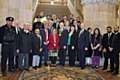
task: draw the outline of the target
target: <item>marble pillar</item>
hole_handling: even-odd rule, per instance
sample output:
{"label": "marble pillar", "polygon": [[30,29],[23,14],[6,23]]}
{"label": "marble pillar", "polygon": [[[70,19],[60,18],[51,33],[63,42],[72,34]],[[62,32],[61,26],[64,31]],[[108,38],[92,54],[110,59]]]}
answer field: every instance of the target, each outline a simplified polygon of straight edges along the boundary
{"label": "marble pillar", "polygon": [[81,2],[83,5],[84,22],[86,26],[86,27],[90,27],[94,29],[95,28],[97,27],[100,28],[102,34],[104,34],[106,31],[106,27],[108,26],[112,26],[112,28],[115,24],[116,26],[116,17],[115,19],[116,13],[116,5],[118,4],[118,0],[82,0],[82,2]]}
{"label": "marble pillar", "polygon": [[20,20],[20,26],[23,27],[24,22],[27,22],[32,23],[32,12],[33,4],[32,6],[33,1],[32,3],[33,0],[0,0],[0,25],[2,25],[6,23],[5,20],[7,16],[11,16],[15,18],[15,20],[18,19],[16,20]]}

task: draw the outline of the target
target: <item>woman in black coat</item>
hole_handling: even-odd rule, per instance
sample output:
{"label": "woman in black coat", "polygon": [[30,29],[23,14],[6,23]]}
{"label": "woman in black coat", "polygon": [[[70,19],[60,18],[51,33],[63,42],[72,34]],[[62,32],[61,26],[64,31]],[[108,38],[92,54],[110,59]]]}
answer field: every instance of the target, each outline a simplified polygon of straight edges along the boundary
{"label": "woman in black coat", "polygon": [[68,37],[68,48],[69,60],[69,64],[70,66],[74,66],[75,64],[75,57],[76,55],[75,50],[77,39],[77,32],[75,30],[75,26],[73,25],[70,26],[70,31]]}

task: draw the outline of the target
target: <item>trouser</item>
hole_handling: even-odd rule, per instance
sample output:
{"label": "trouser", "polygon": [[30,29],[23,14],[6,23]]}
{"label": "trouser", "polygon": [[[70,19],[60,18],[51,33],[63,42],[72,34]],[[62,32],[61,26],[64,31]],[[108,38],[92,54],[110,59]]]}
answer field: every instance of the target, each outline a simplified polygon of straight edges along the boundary
{"label": "trouser", "polygon": [[31,52],[29,55],[29,66],[32,66],[33,56],[33,54]]}
{"label": "trouser", "polygon": [[69,64],[70,66],[74,66],[75,64],[75,57],[76,55],[75,50],[68,49],[69,60]]}
{"label": "trouser", "polygon": [[48,59],[48,50],[47,45],[44,49],[44,63],[47,63]]}
{"label": "trouser", "polygon": [[104,59],[104,68],[107,69],[108,65],[108,59],[110,59],[110,70],[113,70],[113,61],[112,57],[113,57],[111,52],[107,53],[103,53],[105,54],[104,57],[105,61]]}
{"label": "trouser", "polygon": [[61,48],[60,50],[59,48],[59,56],[60,64],[63,64],[64,66],[65,62],[66,54],[66,49]]}
{"label": "trouser", "polygon": [[99,66],[100,62],[100,56],[96,56],[92,57],[92,66]]}
{"label": "trouser", "polygon": [[[29,65],[29,53],[19,53],[19,64],[18,65],[19,69],[28,69]],[[24,64],[23,62],[24,59]]]}
{"label": "trouser", "polygon": [[40,56],[39,65],[40,67],[42,64],[42,56]]}
{"label": "trouser", "polygon": [[11,45],[2,44],[2,50],[1,57],[2,55],[1,60],[1,70],[2,72],[6,71],[7,57],[9,59],[8,62],[8,69],[11,70],[9,69],[14,69],[14,54],[13,56],[14,51],[14,47],[15,46]]}
{"label": "trouser", "polygon": [[[115,72],[119,72],[119,53],[113,52],[113,63],[115,63],[113,64],[114,65],[113,68],[115,70]],[[115,65],[114,64],[115,64]]]}
{"label": "trouser", "polygon": [[57,57],[50,57],[51,64],[56,64]]}
{"label": "trouser", "polygon": [[18,67],[18,60],[19,56],[17,54],[15,57],[14,55],[15,63],[15,67]]}
{"label": "trouser", "polygon": [[81,67],[85,67],[85,53],[84,49],[78,49],[78,53],[79,63]]}
{"label": "trouser", "polygon": [[40,58],[40,56],[38,55],[33,55],[33,59],[32,64],[33,67],[38,66],[39,66]]}

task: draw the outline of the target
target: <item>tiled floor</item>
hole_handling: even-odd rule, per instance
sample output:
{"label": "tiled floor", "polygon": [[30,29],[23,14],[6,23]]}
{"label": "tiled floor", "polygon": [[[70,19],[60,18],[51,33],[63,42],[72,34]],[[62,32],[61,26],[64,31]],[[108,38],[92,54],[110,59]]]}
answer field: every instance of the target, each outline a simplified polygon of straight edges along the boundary
{"label": "tiled floor", "polygon": [[[111,75],[111,73],[107,73],[106,71],[108,70],[104,71],[103,72],[102,67],[98,68],[93,69],[95,70],[106,80],[120,80],[120,74],[116,76]],[[7,72],[7,76],[6,77],[2,77],[2,74],[0,72],[0,80],[13,80],[17,80],[21,73],[19,72],[13,73]],[[67,68],[67,65],[66,66]],[[44,69],[44,66],[43,67]],[[16,75],[16,73],[17,73],[17,74]],[[13,78],[14,76],[14,79]]]}

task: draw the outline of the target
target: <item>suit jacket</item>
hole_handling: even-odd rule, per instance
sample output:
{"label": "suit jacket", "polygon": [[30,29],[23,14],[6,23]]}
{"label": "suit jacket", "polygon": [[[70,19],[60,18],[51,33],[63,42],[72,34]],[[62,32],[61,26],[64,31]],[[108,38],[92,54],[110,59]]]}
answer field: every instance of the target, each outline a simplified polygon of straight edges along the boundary
{"label": "suit jacket", "polygon": [[60,43],[59,41],[60,47],[61,48],[63,48],[63,46],[67,46],[68,38],[68,30],[64,29],[61,34],[59,31],[59,35]]}
{"label": "suit jacket", "polygon": [[59,50],[60,46],[59,48],[59,36],[60,35],[56,34],[56,42],[54,42],[53,34],[50,34],[49,37],[49,42],[48,49],[50,50],[54,50],[54,44],[56,44],[56,50]]}
{"label": "suit jacket", "polygon": [[[46,42],[46,36],[45,29],[41,29],[40,33],[42,37],[43,43]],[[51,32],[48,28],[48,36]],[[47,46],[43,44],[43,47]],[[49,40],[49,37],[48,38]]]}
{"label": "suit jacket", "polygon": [[72,23],[76,20],[73,19],[69,19],[70,24],[74,24]]}
{"label": "suit jacket", "polygon": [[65,23],[65,20],[64,19],[59,22],[61,22]]}
{"label": "suit jacket", "polygon": [[[84,31],[79,38],[79,34],[78,36],[77,43],[77,48],[79,49],[83,49],[84,50],[86,46],[88,49],[89,43],[89,34],[85,29]],[[79,30],[78,34],[81,32]]]}
{"label": "suit jacket", "polygon": [[108,47],[111,47],[111,45],[114,34],[112,32],[109,40],[109,45],[108,42],[108,33],[105,33],[103,36],[102,43],[103,49],[106,48],[107,50],[108,51],[109,51]]}
{"label": "suit jacket", "polygon": [[[39,48],[43,48],[43,40],[41,46],[40,45],[40,38],[35,34],[33,34],[32,39],[32,51],[33,55],[42,55],[42,52],[38,51],[41,49]],[[42,38],[42,36],[40,37]],[[43,39],[41,39],[41,40],[42,40]]]}
{"label": "suit jacket", "polygon": [[30,53],[30,50],[32,50],[32,35],[29,31],[28,33],[24,32],[24,30],[22,30],[18,35],[17,41],[17,45],[16,48],[19,49],[20,53]]}
{"label": "suit jacket", "polygon": [[112,42],[111,47],[113,47],[113,52],[118,53],[120,52],[120,33],[116,34],[114,34]]}
{"label": "suit jacket", "polygon": [[77,41],[77,32],[75,30],[74,33],[71,35],[70,44],[69,46],[71,47],[72,50],[72,46],[76,47]]}

